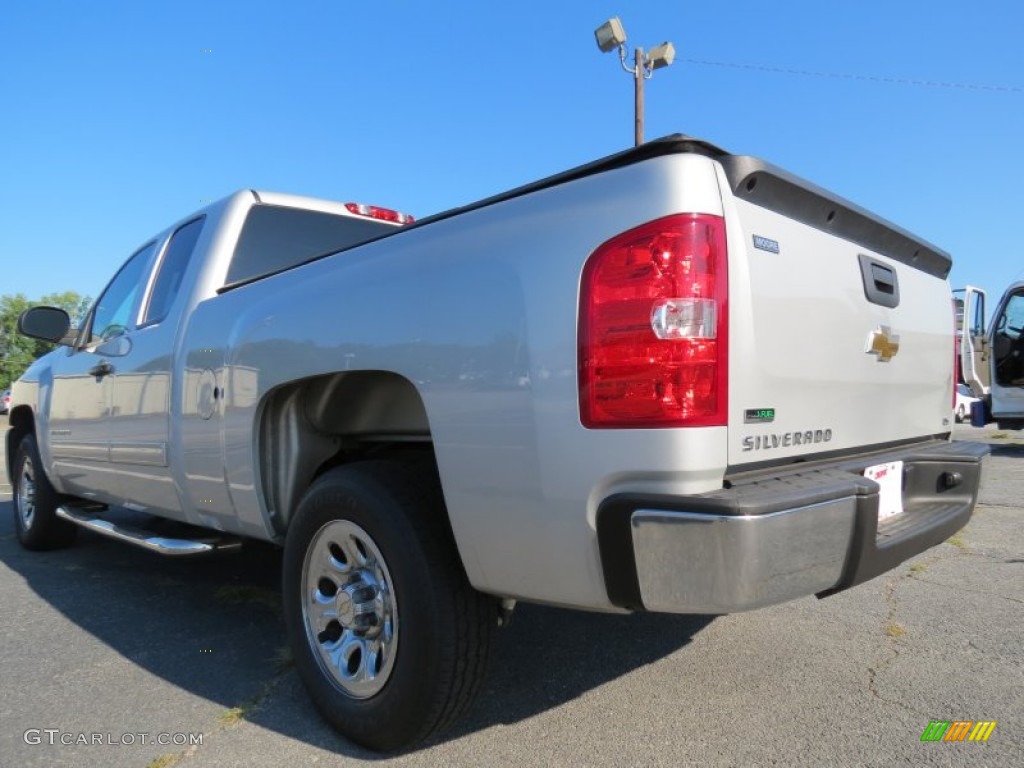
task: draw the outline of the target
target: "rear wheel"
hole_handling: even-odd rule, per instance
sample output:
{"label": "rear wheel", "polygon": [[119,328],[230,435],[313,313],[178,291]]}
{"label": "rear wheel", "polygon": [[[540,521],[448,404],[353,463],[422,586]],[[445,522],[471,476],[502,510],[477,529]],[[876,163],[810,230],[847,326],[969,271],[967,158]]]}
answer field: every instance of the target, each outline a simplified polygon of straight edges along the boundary
{"label": "rear wheel", "polygon": [[956,422],[961,423],[965,420],[966,414],[966,410],[965,405],[962,403],[957,406],[956,415]]}
{"label": "rear wheel", "polygon": [[27,434],[21,440],[14,460],[13,493],[15,526],[19,541],[27,549],[40,551],[68,547],[74,540],[77,533],[77,526],[56,516],[56,511],[59,501],[59,496],[45,475],[34,434]]}
{"label": "rear wheel", "polygon": [[323,717],[350,739],[373,749],[390,750],[408,746],[452,724],[477,695],[484,677],[497,616],[497,601],[473,590],[466,578],[447,524],[436,473],[395,462],[366,462],[333,469],[315,482],[305,495],[290,526],[284,554],[283,592],[286,623],[298,671]]}

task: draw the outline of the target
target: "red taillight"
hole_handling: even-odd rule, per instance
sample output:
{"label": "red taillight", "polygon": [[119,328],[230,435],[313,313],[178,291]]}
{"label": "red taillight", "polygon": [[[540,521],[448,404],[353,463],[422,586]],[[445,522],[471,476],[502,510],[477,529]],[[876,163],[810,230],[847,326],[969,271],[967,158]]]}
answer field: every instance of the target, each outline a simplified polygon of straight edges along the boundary
{"label": "red taillight", "polygon": [[590,256],[583,270],[580,303],[579,352],[580,421],[588,428],[710,426],[727,424],[728,335],[727,330],[727,254],[724,219],[708,214],[679,214],[650,222],[607,241]]}
{"label": "red taillight", "polygon": [[402,224],[408,224],[414,222],[414,217],[394,210],[380,207],[356,203],[346,203],[345,208],[354,214],[371,218]]}

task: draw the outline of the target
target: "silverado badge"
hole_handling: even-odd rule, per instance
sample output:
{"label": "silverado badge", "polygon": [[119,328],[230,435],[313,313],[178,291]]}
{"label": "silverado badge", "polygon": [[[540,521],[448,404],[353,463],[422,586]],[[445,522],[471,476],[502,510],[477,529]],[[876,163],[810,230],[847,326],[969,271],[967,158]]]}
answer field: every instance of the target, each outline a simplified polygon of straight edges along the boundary
{"label": "silverado badge", "polygon": [[868,334],[865,350],[866,353],[876,355],[879,362],[889,362],[898,352],[900,347],[899,342],[899,336],[891,333],[891,328],[884,326],[878,326],[878,328]]}

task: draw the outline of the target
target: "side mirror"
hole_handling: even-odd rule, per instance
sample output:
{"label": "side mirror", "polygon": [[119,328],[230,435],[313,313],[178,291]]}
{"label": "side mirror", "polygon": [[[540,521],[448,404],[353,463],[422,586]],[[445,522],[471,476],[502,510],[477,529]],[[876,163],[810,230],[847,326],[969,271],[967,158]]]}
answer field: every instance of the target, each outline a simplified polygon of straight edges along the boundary
{"label": "side mirror", "polygon": [[54,307],[41,306],[28,309],[20,315],[17,325],[18,332],[25,336],[53,343],[67,345],[71,322],[68,313],[62,309]]}

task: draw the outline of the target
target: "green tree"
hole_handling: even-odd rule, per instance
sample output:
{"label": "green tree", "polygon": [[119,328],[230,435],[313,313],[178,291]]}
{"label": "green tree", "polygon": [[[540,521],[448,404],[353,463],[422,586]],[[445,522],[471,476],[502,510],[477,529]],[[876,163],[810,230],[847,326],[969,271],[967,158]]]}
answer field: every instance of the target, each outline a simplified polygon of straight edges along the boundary
{"label": "green tree", "polygon": [[48,294],[41,297],[37,304],[62,308],[69,313],[72,323],[72,327],[76,327],[84,318],[92,304],[92,298],[73,291],[63,291],[65,292]]}
{"label": "green tree", "polygon": [[91,304],[91,299],[72,291],[45,295],[37,302],[30,302],[24,294],[13,294],[0,296],[0,390],[6,390],[24,371],[34,360],[53,349],[55,345],[25,337],[17,332],[17,321],[21,313],[32,306],[41,305],[57,306],[68,311],[74,326],[83,319]]}

